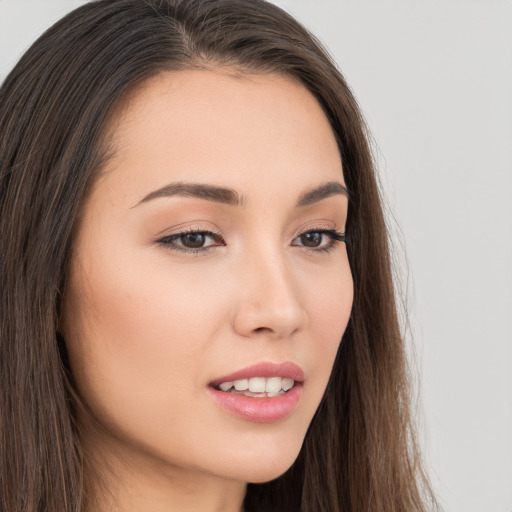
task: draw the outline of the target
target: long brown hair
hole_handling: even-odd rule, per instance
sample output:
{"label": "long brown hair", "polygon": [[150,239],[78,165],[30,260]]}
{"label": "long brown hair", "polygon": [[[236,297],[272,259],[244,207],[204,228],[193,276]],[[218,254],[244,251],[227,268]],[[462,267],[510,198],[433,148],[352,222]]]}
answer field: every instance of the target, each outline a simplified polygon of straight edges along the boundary
{"label": "long brown hair", "polygon": [[73,230],[88,190],[109,154],[104,135],[108,118],[123,96],[149,78],[167,70],[228,66],[242,71],[279,73],[299,79],[320,102],[337,138],[350,199],[347,230],[349,258],[354,280],[354,302],[350,321],[339,350],[325,396],[311,424],[298,459],[284,475],[266,484],[249,484],[245,502],[246,510],[256,512],[417,512],[431,510],[435,502],[422,469],[409,410],[409,391],[403,343],[397,318],[386,227],[364,122],[350,89],[320,43],[287,13],[264,0],[96,0],[76,9],[43,34],[24,55],[2,85],[0,94],[0,510],[4,512],[85,511],[84,463],[75,408],[80,407],[67,362],[65,344],[58,330],[60,304],[73,245]]}

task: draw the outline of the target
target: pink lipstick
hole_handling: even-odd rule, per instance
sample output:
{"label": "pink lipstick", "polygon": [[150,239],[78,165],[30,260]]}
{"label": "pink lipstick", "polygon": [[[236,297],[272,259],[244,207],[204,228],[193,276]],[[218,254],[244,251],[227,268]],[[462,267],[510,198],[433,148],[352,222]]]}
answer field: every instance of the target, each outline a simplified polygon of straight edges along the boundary
{"label": "pink lipstick", "polygon": [[292,362],[279,363],[262,362],[215,379],[208,385],[208,392],[210,396],[218,405],[231,414],[253,422],[273,422],[285,418],[296,408],[302,395],[304,376],[302,369]]}

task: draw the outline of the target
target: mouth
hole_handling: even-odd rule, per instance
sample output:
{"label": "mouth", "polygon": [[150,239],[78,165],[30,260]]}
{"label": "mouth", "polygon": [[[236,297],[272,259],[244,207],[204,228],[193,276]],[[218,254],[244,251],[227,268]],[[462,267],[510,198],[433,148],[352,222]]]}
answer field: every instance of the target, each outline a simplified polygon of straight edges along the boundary
{"label": "mouth", "polygon": [[304,376],[302,369],[293,363],[288,362],[279,364],[263,362],[214,380],[208,386],[209,394],[222,409],[243,419],[255,422],[271,422],[282,419],[291,414],[298,404],[302,395]]}
{"label": "mouth", "polygon": [[216,389],[223,392],[228,393],[256,398],[273,398],[284,394],[294,387],[295,383],[294,379],[283,377],[253,377],[249,378],[222,382]]}

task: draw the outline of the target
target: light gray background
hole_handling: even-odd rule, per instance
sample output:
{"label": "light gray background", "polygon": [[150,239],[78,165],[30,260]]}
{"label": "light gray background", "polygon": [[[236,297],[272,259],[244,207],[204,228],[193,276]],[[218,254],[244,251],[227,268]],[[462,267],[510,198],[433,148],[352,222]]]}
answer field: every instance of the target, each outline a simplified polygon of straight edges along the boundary
{"label": "light gray background", "polygon": [[[386,194],[404,238],[410,271],[402,267],[403,278],[409,277],[410,339],[417,359],[423,444],[434,482],[446,512],[512,512],[512,49],[512,2],[508,0],[275,0],[313,30],[331,51],[357,96],[378,144],[376,150]],[[0,79],[4,78],[19,56],[42,31],[67,11],[85,2],[77,0],[0,0]],[[400,240],[400,230],[394,227],[395,237]]]}

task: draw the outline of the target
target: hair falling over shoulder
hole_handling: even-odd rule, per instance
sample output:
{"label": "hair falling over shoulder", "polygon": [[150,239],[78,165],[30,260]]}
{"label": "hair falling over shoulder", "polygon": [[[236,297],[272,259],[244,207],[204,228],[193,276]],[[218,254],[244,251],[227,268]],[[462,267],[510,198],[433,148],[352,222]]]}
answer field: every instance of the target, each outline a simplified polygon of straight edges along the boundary
{"label": "hair falling over shoulder", "polygon": [[404,346],[397,317],[387,232],[367,133],[361,113],[347,83],[318,41],[287,13],[264,0],[96,0],[76,9],[44,33],[27,51],[0,88],[0,509],[4,512],[83,512],[89,509],[85,475],[87,461],[81,446],[76,413],[81,404],[75,391],[59,329],[59,304],[65,285],[74,232],[88,188],[109,152],[104,134],[106,123],[123,97],[140,84],[163,71],[227,66],[243,71],[278,73],[297,79],[316,97],[329,119],[340,150],[350,201],[348,223],[350,264],[354,281],[354,306],[325,396],[314,418],[296,463],[283,475],[270,483],[250,484],[244,504],[248,512],[424,512],[437,508],[421,463],[409,407],[409,386]]}

